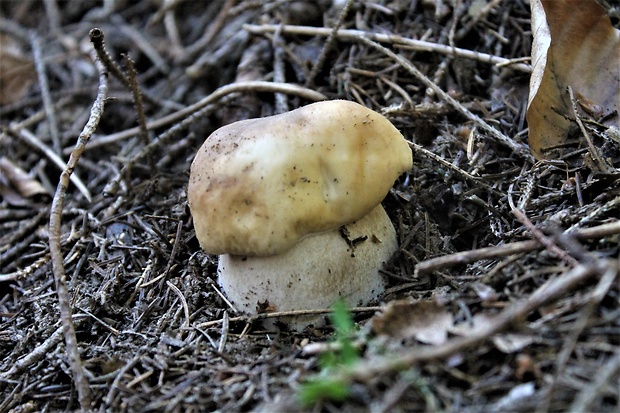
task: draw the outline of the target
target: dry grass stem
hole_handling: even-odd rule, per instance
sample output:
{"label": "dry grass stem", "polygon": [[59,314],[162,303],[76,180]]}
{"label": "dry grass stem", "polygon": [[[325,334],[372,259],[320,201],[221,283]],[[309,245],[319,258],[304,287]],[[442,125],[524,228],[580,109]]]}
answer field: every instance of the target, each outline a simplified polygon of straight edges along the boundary
{"label": "dry grass stem", "polygon": [[[479,52],[459,48],[455,48],[441,44],[406,38],[398,35],[393,35],[369,32],[358,30],[351,30],[341,29],[337,31],[336,36],[339,40],[356,41],[360,38],[365,38],[382,43],[392,44],[396,47],[406,48],[410,50],[439,53],[447,55],[466,58],[497,65],[509,66],[517,70],[527,73],[531,73],[531,66],[516,62],[512,60]],[[258,34],[267,33],[272,33],[281,29],[282,34],[314,36],[320,36],[327,37],[331,35],[333,29],[313,27],[286,25],[283,26],[266,24],[262,25],[245,24],[244,28],[252,33]]]}
{"label": "dry grass stem", "polygon": [[523,212],[517,209],[513,209],[512,212],[540,244],[560,258],[564,261],[571,267],[578,265],[578,261],[572,257],[565,251],[560,248],[556,244],[531,222]]}
{"label": "dry grass stem", "polygon": [[[58,167],[62,172],[66,167],[66,163],[50,148],[41,141],[38,137],[28,130],[21,127],[15,124],[9,124],[9,131],[20,138],[30,146],[40,151]],[[92,199],[90,192],[87,187],[79,177],[77,174],[71,174],[70,179],[71,181],[82,194],[86,200],[91,201]]]}
{"label": "dry grass stem", "polygon": [[[79,159],[83,152],[88,141],[94,132],[102,116],[108,89],[107,72],[103,66],[97,65],[99,72],[99,86],[97,96],[93,104],[89,120],[80,134],[75,148],[71,155],[66,167],[61,174],[56,192],[53,199],[50,214],[49,228],[50,232],[49,238],[51,259],[56,287],[66,349],[75,385],[77,390],[82,411],[90,411],[92,398],[88,380],[84,372],[79,351],[75,328],[72,318],[72,308],[64,265],[60,239],[61,231],[61,219],[64,201],[70,177],[77,165]],[[99,30],[94,28],[91,37],[98,37]]]}
{"label": "dry grass stem", "polygon": [[60,139],[57,119],[51,97],[49,87],[45,64],[43,60],[42,55],[39,38],[34,32],[31,36],[31,45],[35,62],[35,66],[37,73],[39,85],[41,89],[41,93],[44,109],[49,127],[49,131],[53,145],[54,152],[59,154],[61,151]]}
{"label": "dry grass stem", "polygon": [[[543,247],[543,244],[537,240],[528,240],[490,247],[488,247],[451,254],[425,260],[417,264],[415,271],[416,276],[428,272],[441,270],[456,265],[465,264],[485,259],[500,258],[535,250]],[[609,223],[595,227],[579,230],[567,231],[566,234],[581,240],[588,239],[597,239],[620,234],[620,221]]]}
{"label": "dry grass stem", "polygon": [[[318,73],[322,69],[328,54],[331,50],[336,39],[337,34],[341,27],[355,0],[347,0],[339,14],[338,19],[327,38],[315,63],[312,67],[312,69],[305,82],[305,87],[310,87],[314,86],[314,81]],[[282,27],[277,31],[281,33],[284,28]]]}
{"label": "dry grass stem", "polygon": [[600,275],[602,271],[617,273],[620,269],[617,261],[606,261],[600,263],[598,267],[579,265],[561,276],[546,283],[533,293],[529,299],[517,302],[507,308],[500,313],[486,326],[466,337],[453,339],[441,346],[433,347],[416,348],[406,351],[401,354],[365,361],[342,373],[341,379],[346,381],[355,380],[368,381],[379,375],[387,372],[401,370],[423,361],[446,358],[489,339],[494,335],[508,328],[534,310],[553,301],[570,292],[580,284],[593,276]]}
{"label": "dry grass stem", "polygon": [[[200,101],[174,113],[163,117],[155,121],[147,122],[147,129],[151,130],[165,127],[180,121],[207,106],[216,102],[226,96],[235,93],[263,92],[278,93],[286,93],[299,96],[311,101],[318,101],[328,99],[325,95],[307,88],[291,84],[283,84],[261,81],[250,81],[246,82],[239,82],[223,86],[215,91],[211,94]],[[123,140],[136,135],[140,132],[140,128],[132,128],[127,130],[113,134],[98,138],[88,147],[91,149]]]}
{"label": "dry grass stem", "polygon": [[409,61],[377,43],[365,37],[359,37],[358,40],[363,43],[373,47],[395,60],[427,87],[433,90],[439,96],[462,114],[499,141],[508,147],[516,154],[528,161],[532,163],[534,159],[525,145],[518,144],[495,128],[492,127],[486,122],[478,116],[474,114],[445,92],[419,70]]}

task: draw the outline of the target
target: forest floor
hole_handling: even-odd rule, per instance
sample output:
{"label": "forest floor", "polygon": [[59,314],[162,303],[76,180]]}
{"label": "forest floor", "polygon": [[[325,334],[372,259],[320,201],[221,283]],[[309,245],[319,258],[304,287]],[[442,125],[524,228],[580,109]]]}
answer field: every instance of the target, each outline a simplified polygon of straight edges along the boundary
{"label": "forest floor", "polygon": [[[619,158],[612,156],[616,173],[599,174],[587,163],[562,159],[538,162],[527,153],[528,132],[526,119],[532,38],[529,1],[327,1],[91,1],[5,1],[0,3],[3,80],[0,113],[0,412],[89,410],[117,412],[160,411],[348,411],[397,412],[584,411],[617,412],[620,404],[620,315],[618,273],[620,199]],[[191,161],[203,141],[218,127],[241,119],[268,116],[311,103],[320,97],[353,100],[385,115],[413,145],[414,169],[400,178],[383,203],[396,228],[401,248],[383,272],[390,286],[378,302],[350,310],[357,327],[347,335],[330,327],[310,327],[301,332],[264,330],[259,320],[235,313],[221,297],[216,278],[217,257],[202,253],[194,233],[186,193]],[[88,32],[104,40],[109,59],[105,107],[92,107],[105,79],[99,74]],[[80,136],[90,138],[76,164],[64,199],[57,192],[58,179]],[[78,345],[66,344],[63,329],[72,319]],[[69,287],[61,314],[59,283]],[[92,115],[99,121],[94,133],[84,127]],[[79,349],[78,378],[70,351]],[[53,259],[55,236],[64,259]],[[354,348],[343,367],[342,346]],[[142,92],[142,105],[134,105],[134,89]],[[618,24],[618,10],[607,5],[613,21]],[[485,126],[510,138],[509,146]]]}

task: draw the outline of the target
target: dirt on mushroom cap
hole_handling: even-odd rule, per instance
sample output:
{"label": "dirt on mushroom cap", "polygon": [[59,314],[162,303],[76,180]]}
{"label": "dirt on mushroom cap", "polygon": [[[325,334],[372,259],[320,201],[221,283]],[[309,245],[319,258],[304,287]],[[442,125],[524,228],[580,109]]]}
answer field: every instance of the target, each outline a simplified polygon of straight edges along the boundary
{"label": "dirt on mushroom cap", "polygon": [[266,256],[283,252],[307,235],[333,229],[361,218],[383,199],[399,175],[412,167],[412,155],[407,143],[398,130],[384,116],[353,102],[338,100],[312,104],[287,113],[265,118],[241,121],[223,127],[214,132],[202,146],[192,164],[188,192],[188,196],[197,236],[203,249],[210,254],[224,254]]}

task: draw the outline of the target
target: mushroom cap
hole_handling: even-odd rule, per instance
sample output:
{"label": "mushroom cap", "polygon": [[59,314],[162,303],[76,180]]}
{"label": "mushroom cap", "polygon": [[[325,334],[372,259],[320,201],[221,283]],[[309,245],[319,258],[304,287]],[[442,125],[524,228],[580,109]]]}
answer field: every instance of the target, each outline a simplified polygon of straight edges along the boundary
{"label": "mushroom cap", "polygon": [[[384,292],[386,281],[379,271],[384,262],[388,261],[398,247],[396,234],[391,222],[382,206],[378,205],[360,220],[345,226],[349,243],[338,229],[306,237],[283,254],[265,257],[244,257],[225,254],[219,257],[218,282],[228,298],[238,310],[251,314],[265,312],[330,308],[339,298],[350,306],[364,305]],[[291,329],[300,330],[310,323],[319,326],[325,316],[296,316],[278,320],[288,324]]]}
{"label": "mushroom cap", "polygon": [[402,134],[383,116],[355,102],[335,100],[315,103],[286,113],[269,117],[239,121],[216,130],[203,144],[192,163],[188,188],[188,198],[197,237],[203,250],[210,254],[228,254],[250,256],[266,256],[280,253],[290,248],[305,236],[331,230],[360,219],[382,201],[400,174],[412,167],[412,152]]}

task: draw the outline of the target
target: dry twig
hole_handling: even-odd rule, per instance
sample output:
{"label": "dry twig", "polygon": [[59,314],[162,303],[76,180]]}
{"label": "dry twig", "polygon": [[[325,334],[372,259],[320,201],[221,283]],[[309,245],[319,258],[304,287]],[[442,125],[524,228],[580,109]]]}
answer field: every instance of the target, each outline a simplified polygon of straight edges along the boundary
{"label": "dry twig", "polygon": [[[50,148],[35,135],[27,129],[15,123],[11,123],[8,128],[10,133],[18,137],[32,147],[40,151],[57,167],[62,171],[66,168],[66,163]],[[71,181],[88,202],[91,202],[92,198],[89,190],[77,174],[71,174],[70,179]]]}
{"label": "dry twig", "polygon": [[[487,247],[474,250],[464,251],[429,259],[421,262],[416,265],[415,272],[415,276],[432,271],[436,271],[456,265],[469,263],[480,260],[503,257],[516,254],[532,251],[544,247],[538,240],[527,240],[491,247]],[[620,234],[620,221],[609,223],[595,227],[569,231],[565,233],[578,239],[592,239],[601,238],[613,235]]]}
{"label": "dry twig", "polygon": [[573,268],[578,265],[578,261],[558,246],[529,220],[525,214],[521,210],[513,209],[512,212],[517,218],[535,238],[542,245]]}
{"label": "dry twig", "polygon": [[367,381],[377,377],[378,375],[400,370],[410,367],[420,362],[438,359],[443,359],[480,343],[488,339],[492,336],[512,326],[532,311],[557,299],[569,292],[585,281],[597,275],[608,272],[619,272],[618,260],[601,260],[595,265],[578,265],[565,274],[550,280],[537,289],[528,299],[519,300],[503,310],[488,323],[468,336],[450,340],[441,346],[433,347],[417,347],[383,357],[377,357],[366,360],[340,372],[337,376],[340,381],[349,382],[353,380]]}
{"label": "dry twig", "polygon": [[[56,153],[60,153],[62,148],[56,115],[55,112],[50,93],[47,74],[44,60],[42,54],[39,37],[34,32],[31,36],[31,43],[40,89],[44,108],[49,126],[49,130],[54,150]],[[51,3],[51,2],[48,1],[44,4]]]}
{"label": "dry twig", "polygon": [[[251,316],[240,316],[228,318],[228,322],[233,322],[244,321],[250,323],[258,320],[296,316],[327,314],[331,313],[334,310],[330,308],[321,308],[323,309],[295,310],[274,312],[262,313]],[[383,307],[354,307],[347,309],[352,313],[362,313],[379,311],[383,310]],[[222,319],[219,319],[202,323],[195,326],[197,328],[205,328],[221,324],[226,320]]]}
{"label": "dry twig", "polygon": [[574,400],[568,411],[571,413],[580,413],[590,411],[592,411],[592,406],[594,403],[602,388],[610,383],[614,375],[620,371],[620,351],[617,351],[612,359],[601,369],[592,382],[588,384],[582,389]]}
{"label": "dry twig", "polygon": [[[138,134],[140,140],[145,147],[149,142],[148,135],[148,130],[146,124],[147,123],[142,98],[142,94],[139,86],[134,62],[129,55],[125,55],[124,60],[127,70],[129,86],[131,90],[138,121],[138,126],[140,131]],[[147,159],[152,172],[154,172],[154,160],[152,156],[148,156]]]}
{"label": "dry twig", "polygon": [[[91,392],[87,378],[84,373],[79,352],[74,324],[72,318],[71,300],[69,294],[60,241],[62,209],[70,178],[84,149],[86,144],[96,129],[103,112],[108,85],[107,72],[101,64],[97,62],[97,67],[99,71],[99,86],[97,96],[93,104],[90,117],[79,137],[75,148],[71,155],[66,167],[61,174],[56,192],[53,199],[50,213],[49,236],[50,250],[62,324],[65,343],[74,382],[77,388],[80,405],[83,412],[91,409]],[[100,29],[92,29],[90,33],[91,39],[104,36]]]}
{"label": "dry twig", "polygon": [[[531,66],[520,63],[515,63],[513,60],[460,48],[455,48],[445,45],[419,40],[412,39],[397,35],[393,35],[356,30],[338,30],[336,37],[339,40],[354,41],[361,37],[369,39],[378,42],[392,44],[396,47],[402,47],[411,50],[431,52],[439,53],[451,56],[467,58],[496,65],[509,66],[514,69],[526,73],[531,73]],[[245,24],[243,27],[251,33],[257,34],[268,33],[273,33],[281,28],[283,34],[287,34],[311,36],[330,36],[334,29],[327,28],[287,25],[273,25],[267,24],[261,25]]]}
{"label": "dry twig", "polygon": [[46,340],[26,355],[18,360],[11,368],[10,370],[3,374],[3,379],[9,379],[30,367],[30,366],[44,358],[49,352],[61,342],[63,335],[64,326],[61,326],[53,332]]}
{"label": "dry twig", "polygon": [[[617,271],[606,271],[600,278],[598,284],[591,293],[589,298],[579,317],[573,324],[569,337],[564,343],[555,363],[555,371],[551,382],[545,393],[542,411],[548,411],[552,401],[552,397],[561,378],[564,375],[570,356],[575,349],[578,340],[585,330],[588,323],[590,323],[593,316],[600,303],[607,294],[618,275]],[[586,411],[589,409],[584,409],[580,411]]]}
{"label": "dry twig", "polygon": [[460,113],[471,121],[494,137],[501,143],[512,150],[516,154],[530,163],[534,163],[534,159],[527,146],[518,143],[508,137],[495,128],[491,126],[481,118],[470,111],[449,95],[440,88],[420,71],[408,60],[402,56],[398,55],[381,45],[363,36],[357,38],[361,42],[374,48],[395,60],[427,87],[432,89],[435,93],[448,103]]}
{"label": "dry twig", "polygon": [[355,0],[347,0],[344,6],[340,12],[336,23],[332,29],[325,42],[318,58],[316,62],[313,66],[309,75],[305,82],[305,87],[311,87],[314,85],[314,81],[317,75],[322,68],[329,52],[334,44],[336,37],[338,31],[342,25],[345,18],[349,12]]}
{"label": "dry twig", "polygon": [[606,163],[601,156],[598,149],[594,144],[580,117],[579,113],[577,109],[577,104],[572,87],[568,85],[568,92],[574,117],[577,124],[587,144],[589,154],[592,158],[601,172],[606,173],[612,173],[614,172],[613,168]]}
{"label": "dry twig", "polygon": [[[313,90],[292,84],[286,84],[263,81],[250,81],[246,82],[238,82],[220,87],[212,93],[198,102],[178,111],[151,122],[147,122],[147,129],[150,130],[161,128],[178,122],[205,107],[218,101],[226,96],[234,93],[249,92],[260,92],[285,93],[299,96],[310,101],[314,101],[327,100],[326,96]],[[98,147],[129,138],[138,134],[141,130],[136,127],[117,133],[106,136],[95,140],[89,145],[89,149]]]}

